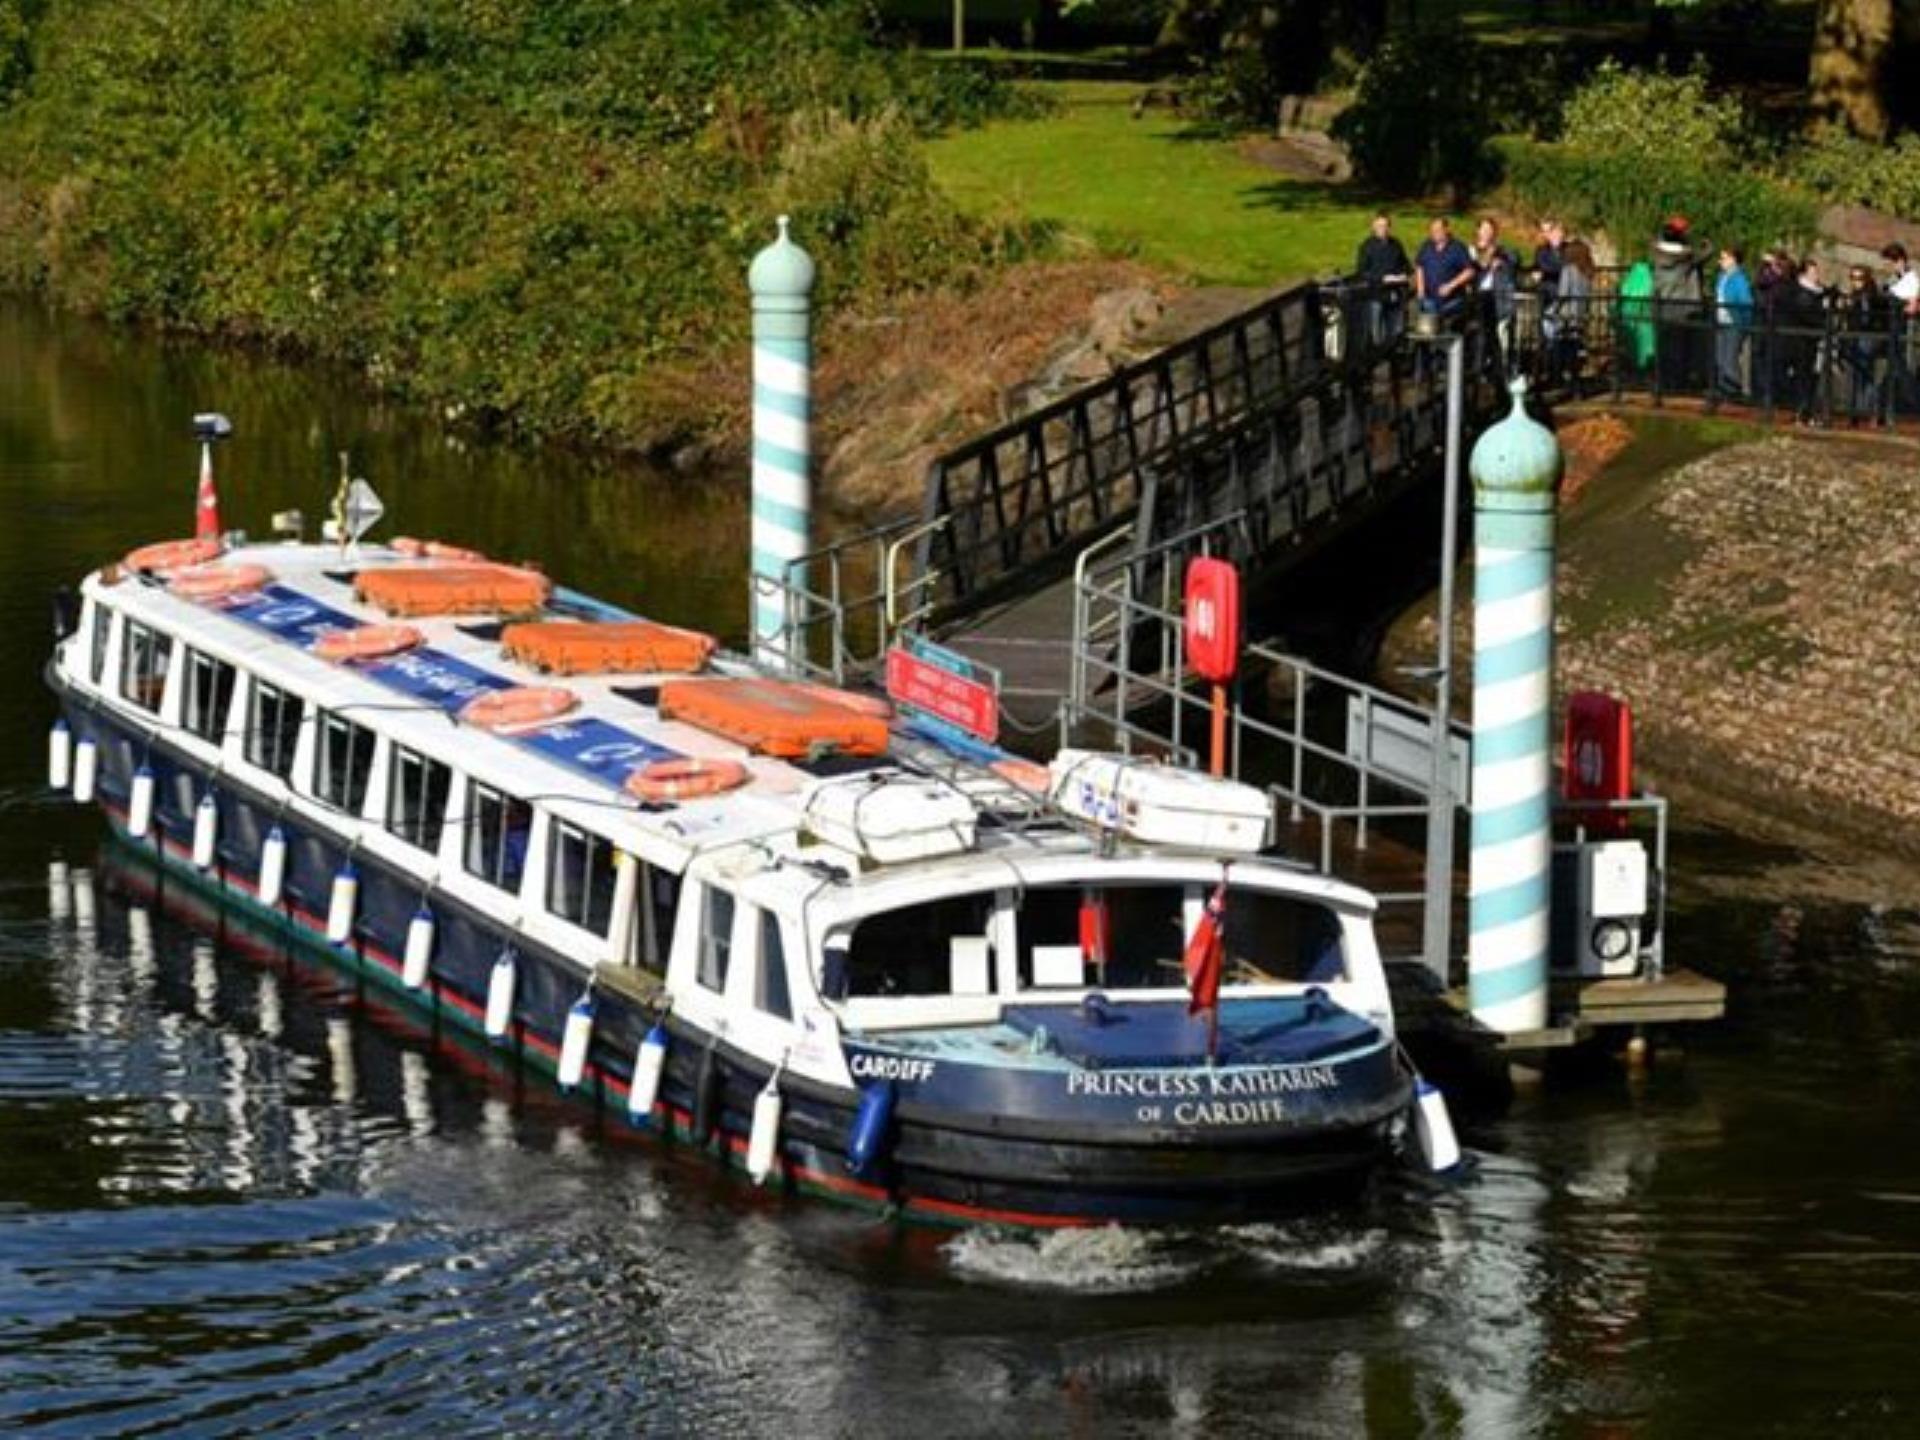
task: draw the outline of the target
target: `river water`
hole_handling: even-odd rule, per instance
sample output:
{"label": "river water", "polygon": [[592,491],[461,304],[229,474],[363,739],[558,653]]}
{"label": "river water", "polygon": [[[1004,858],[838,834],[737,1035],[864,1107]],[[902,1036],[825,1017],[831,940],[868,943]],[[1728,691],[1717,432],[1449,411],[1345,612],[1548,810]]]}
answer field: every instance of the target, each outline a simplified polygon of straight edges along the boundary
{"label": "river water", "polygon": [[1644,1075],[1523,1089],[1511,1112],[1468,1122],[1471,1172],[1455,1183],[1392,1175],[1357,1209],[1210,1234],[1075,1233],[1041,1238],[903,1230],[814,1201],[781,1202],[429,1048],[297,961],[249,949],[206,917],[183,914],[110,847],[98,818],[43,793],[47,595],[102,560],[188,524],[196,459],[186,422],[196,408],[228,409],[241,434],[220,457],[226,519],[260,531],[276,508],[323,511],[343,448],[386,498],[400,529],[553,560],[571,582],[669,619],[737,632],[743,603],[741,477],[680,482],[582,459],[462,444],[416,414],[373,404],[335,376],[65,323],[0,306],[0,810],[0,1424],[46,1434],[426,1433],[840,1435],[1892,1435],[1920,1433],[1920,922],[1909,872],[1693,826],[1677,836],[1673,956],[1732,985],[1729,1020],[1686,1035]]}

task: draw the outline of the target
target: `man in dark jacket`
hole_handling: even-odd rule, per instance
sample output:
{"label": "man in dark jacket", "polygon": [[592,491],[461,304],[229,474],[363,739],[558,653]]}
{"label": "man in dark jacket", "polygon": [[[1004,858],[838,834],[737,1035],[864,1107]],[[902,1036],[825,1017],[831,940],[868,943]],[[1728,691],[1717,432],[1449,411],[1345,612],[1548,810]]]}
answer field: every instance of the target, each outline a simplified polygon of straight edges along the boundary
{"label": "man in dark jacket", "polygon": [[1477,273],[1473,259],[1466,246],[1453,235],[1450,221],[1444,217],[1436,217],[1430,222],[1428,238],[1421,246],[1415,260],[1415,283],[1422,310],[1449,317],[1462,313]]}
{"label": "man in dark jacket", "polygon": [[1404,246],[1392,233],[1391,217],[1382,210],[1372,218],[1369,235],[1359,246],[1356,259],[1356,278],[1365,289],[1369,333],[1376,343],[1391,342],[1404,326],[1407,289],[1411,268]]}

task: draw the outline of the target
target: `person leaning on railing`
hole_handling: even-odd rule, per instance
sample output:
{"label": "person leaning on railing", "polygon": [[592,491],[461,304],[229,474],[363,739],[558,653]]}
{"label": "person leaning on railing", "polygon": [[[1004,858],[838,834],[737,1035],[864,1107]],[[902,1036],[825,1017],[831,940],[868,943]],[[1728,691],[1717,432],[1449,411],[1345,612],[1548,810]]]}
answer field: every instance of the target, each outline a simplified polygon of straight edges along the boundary
{"label": "person leaning on railing", "polygon": [[1863,265],[1850,268],[1847,291],[1837,307],[1843,332],[1840,341],[1840,357],[1850,381],[1850,414],[1854,421],[1878,422],[1882,417],[1882,365],[1889,357],[1893,310],[1888,297],[1879,288],[1870,272]]}

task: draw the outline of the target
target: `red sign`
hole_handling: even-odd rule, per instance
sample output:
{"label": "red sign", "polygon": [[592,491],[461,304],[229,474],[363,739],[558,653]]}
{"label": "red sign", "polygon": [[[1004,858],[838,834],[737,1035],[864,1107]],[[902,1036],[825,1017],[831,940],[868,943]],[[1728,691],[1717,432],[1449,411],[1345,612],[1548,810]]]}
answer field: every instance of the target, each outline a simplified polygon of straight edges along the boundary
{"label": "red sign", "polygon": [[992,686],[897,647],[887,652],[886,685],[888,696],[898,704],[914,708],[990,743],[997,741],[999,717],[998,695]]}
{"label": "red sign", "polygon": [[[1568,696],[1565,720],[1562,781],[1564,798],[1584,801],[1629,799],[1632,794],[1632,715],[1627,702],[1602,692],[1582,691]],[[1622,811],[1583,811],[1577,818],[1596,834],[1625,834],[1628,816]]]}
{"label": "red sign", "polygon": [[1185,642],[1188,665],[1203,679],[1219,686],[1231,681],[1237,668],[1240,646],[1240,586],[1238,572],[1229,561],[1203,556],[1192,561],[1188,567],[1185,586]]}

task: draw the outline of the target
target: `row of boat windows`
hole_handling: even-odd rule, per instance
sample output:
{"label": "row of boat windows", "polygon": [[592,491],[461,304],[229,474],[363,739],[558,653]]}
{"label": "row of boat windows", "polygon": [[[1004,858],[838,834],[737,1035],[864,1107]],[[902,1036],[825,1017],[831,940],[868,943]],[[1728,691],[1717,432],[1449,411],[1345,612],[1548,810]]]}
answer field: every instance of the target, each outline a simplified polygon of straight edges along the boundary
{"label": "row of boat windows", "polygon": [[[156,716],[161,712],[177,647],[182,655],[181,726],[214,746],[224,741],[240,677],[237,667],[130,618],[125,620],[117,689],[122,698]],[[616,875],[614,846],[605,838],[556,818],[550,823],[545,906],[552,915],[604,939],[611,935]],[[520,893],[535,820],[530,803],[476,779],[468,778],[461,860],[464,871],[504,892]],[[394,741],[389,762],[382,827],[398,839],[430,855],[440,850],[455,776],[449,765]],[[364,815],[375,768],[378,736],[338,711],[315,708],[316,743],[308,793],[327,806],[356,817]],[[308,705],[303,696],[255,677],[248,690],[241,751],[248,763],[294,787],[295,760]],[[664,972],[678,878],[645,866],[645,905],[637,931],[638,963]],[[98,686],[105,680],[112,612],[96,606],[91,640],[90,679]]]}

